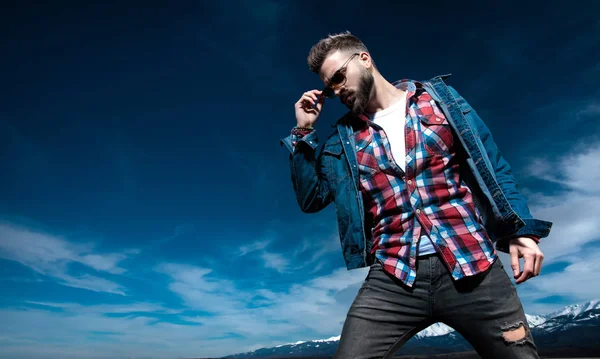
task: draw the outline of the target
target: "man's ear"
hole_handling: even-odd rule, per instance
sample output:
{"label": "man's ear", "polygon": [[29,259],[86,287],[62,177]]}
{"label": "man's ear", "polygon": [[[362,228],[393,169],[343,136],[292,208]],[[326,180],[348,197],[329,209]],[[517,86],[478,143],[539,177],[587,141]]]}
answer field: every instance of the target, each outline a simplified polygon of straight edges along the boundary
{"label": "man's ear", "polygon": [[369,69],[373,67],[372,60],[369,53],[365,52],[361,52],[359,56],[361,61],[361,62],[365,68]]}

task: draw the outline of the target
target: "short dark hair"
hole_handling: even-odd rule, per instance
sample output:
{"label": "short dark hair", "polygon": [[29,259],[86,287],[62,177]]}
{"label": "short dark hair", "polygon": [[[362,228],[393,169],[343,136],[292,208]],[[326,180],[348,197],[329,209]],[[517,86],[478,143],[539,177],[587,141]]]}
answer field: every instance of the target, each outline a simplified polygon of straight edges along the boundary
{"label": "short dark hair", "polygon": [[[321,40],[311,48],[307,59],[310,70],[315,73],[319,72],[327,56],[337,51],[350,53],[351,52],[369,52],[364,43],[358,38],[350,33],[350,31],[346,31],[338,34],[330,34]],[[374,67],[375,65],[374,60],[372,62]]]}

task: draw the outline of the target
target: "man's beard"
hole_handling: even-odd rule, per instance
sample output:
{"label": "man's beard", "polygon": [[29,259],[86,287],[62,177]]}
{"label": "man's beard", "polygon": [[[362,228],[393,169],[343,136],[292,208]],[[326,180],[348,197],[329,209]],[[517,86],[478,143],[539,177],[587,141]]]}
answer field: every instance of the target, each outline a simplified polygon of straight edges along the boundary
{"label": "man's beard", "polygon": [[365,110],[370,99],[371,94],[374,84],[374,78],[372,74],[365,69],[362,69],[358,87],[358,89],[353,95],[354,99],[352,104],[348,105],[353,114],[357,115],[361,115]]}

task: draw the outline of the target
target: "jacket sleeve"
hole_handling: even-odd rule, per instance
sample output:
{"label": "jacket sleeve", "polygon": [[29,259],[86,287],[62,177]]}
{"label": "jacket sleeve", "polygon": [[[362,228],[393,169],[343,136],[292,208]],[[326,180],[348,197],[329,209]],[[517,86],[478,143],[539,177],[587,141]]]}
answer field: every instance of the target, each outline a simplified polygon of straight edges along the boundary
{"label": "jacket sleeve", "polygon": [[280,143],[286,147],[290,153],[289,160],[292,181],[298,204],[303,212],[308,213],[318,212],[326,207],[332,200],[332,195],[330,191],[330,186],[323,163],[322,152],[316,157],[316,151],[318,144],[318,139],[316,129],[299,139],[295,138],[293,134],[285,138],[281,139]]}
{"label": "jacket sleeve", "polygon": [[[501,153],[489,129],[477,114],[463,98],[464,104],[470,108],[468,119],[470,123],[474,128],[480,139],[488,157],[495,175],[496,180],[505,196],[511,207],[516,213],[525,223],[512,238],[517,237],[531,237],[538,240],[548,236],[552,225],[550,222],[534,218],[531,213],[526,200],[520,189],[517,181],[512,172],[511,167]],[[508,252],[508,241],[510,237],[497,242],[497,250]],[[462,98],[455,89],[449,86],[452,93],[458,99]]]}

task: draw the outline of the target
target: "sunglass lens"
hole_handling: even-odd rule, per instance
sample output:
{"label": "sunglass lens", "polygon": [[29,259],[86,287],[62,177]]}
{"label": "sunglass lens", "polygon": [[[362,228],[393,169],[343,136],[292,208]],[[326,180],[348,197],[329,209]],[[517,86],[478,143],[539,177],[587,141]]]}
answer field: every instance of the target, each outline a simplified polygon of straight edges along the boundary
{"label": "sunglass lens", "polygon": [[345,78],[344,74],[343,74],[339,71],[335,73],[331,79],[330,84],[330,86],[335,87],[339,85],[343,82],[344,82]]}
{"label": "sunglass lens", "polygon": [[330,99],[335,97],[335,91],[330,87],[326,87],[323,91],[323,96],[327,97],[325,98],[330,98]]}

